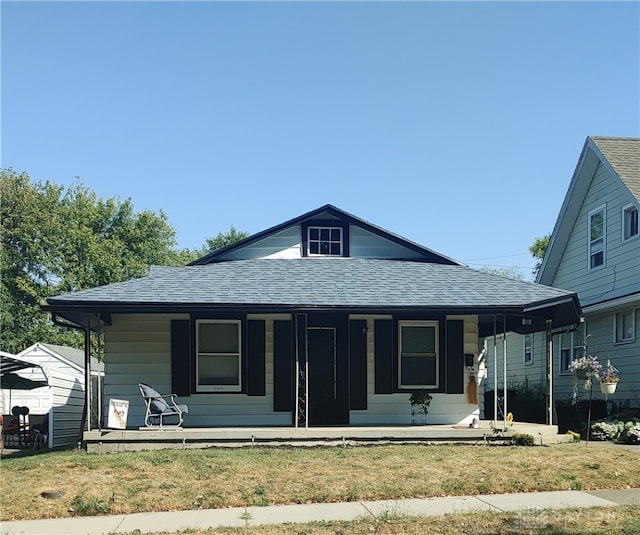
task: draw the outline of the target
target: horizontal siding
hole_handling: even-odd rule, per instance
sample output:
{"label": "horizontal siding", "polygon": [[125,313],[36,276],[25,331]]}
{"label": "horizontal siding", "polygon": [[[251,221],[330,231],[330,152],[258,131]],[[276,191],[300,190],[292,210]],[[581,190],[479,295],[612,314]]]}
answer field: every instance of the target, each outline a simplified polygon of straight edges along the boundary
{"label": "horizontal siding", "polygon": [[[577,292],[583,306],[636,292],[640,290],[640,240],[636,239],[622,242],[622,208],[635,200],[616,177],[603,166],[599,165],[578,217],[552,285]],[[588,215],[590,211],[604,205],[606,206],[605,266],[589,272],[588,265]]]}
{"label": "horizontal siding", "polygon": [[36,345],[29,351],[20,355],[20,358],[33,363],[46,367],[46,369],[52,371],[59,370],[65,373],[69,373],[83,375],[83,366],[80,366],[61,355],[52,355],[49,351],[38,345]]}
{"label": "horizontal siding", "polygon": [[[49,386],[27,391],[14,391],[11,396],[11,405],[28,406],[31,415],[41,416],[49,413],[52,429],[52,433],[49,439],[49,446],[54,447],[72,447],[76,445],[80,432],[81,422],[84,406],[84,374],[78,373],[74,367],[55,365],[47,369],[49,380]],[[47,364],[60,364],[59,360],[46,358],[51,361]],[[9,396],[3,392],[3,397],[9,405]],[[38,360],[41,364],[44,359],[38,359],[32,355],[32,361]],[[7,407],[8,413],[11,407]]]}
{"label": "horizontal siding", "polygon": [[83,399],[85,387],[83,377],[79,377],[75,375],[58,372],[50,379],[50,386],[52,387],[53,397],[53,405],[57,407],[63,406],[73,399],[79,398]]}
{"label": "horizontal siding", "polygon": [[[523,336],[516,333],[507,333],[506,339],[507,381],[507,386],[510,387],[525,381],[536,383],[544,383],[546,375],[546,332],[533,333],[533,363],[529,365],[524,365],[524,345]],[[495,350],[493,338],[486,338],[486,353],[487,375],[484,390],[494,390],[494,362],[497,363],[497,380],[498,388],[502,389],[504,385],[504,355],[503,336],[499,334],[496,338]]]}
{"label": "horizontal siding", "polygon": [[[221,258],[225,260],[233,260],[263,258],[300,258],[302,254],[301,231],[299,226],[294,226],[276,233],[243,248],[233,251]],[[407,259],[422,258],[421,254],[351,223],[349,230],[349,253],[351,257],[384,259],[391,258],[402,258]]]}
{"label": "horizontal siding", "polygon": [[[620,372],[621,378],[615,393],[607,398],[617,404],[640,407],[640,302],[636,307],[636,338],[633,343],[613,344],[613,333],[614,318],[613,313],[591,315],[586,317],[587,333],[590,334],[588,348],[588,353],[597,355],[601,363],[606,364],[608,359]],[[556,378],[556,399],[572,399],[575,391],[577,399],[588,399],[588,391],[577,387],[576,379],[571,373]],[[603,399],[606,397],[600,391],[596,380],[593,390],[593,399]]]}
{"label": "horizontal siding", "polygon": [[[621,372],[621,379],[615,394],[607,398],[619,406],[640,407],[640,302],[635,304],[636,314],[636,339],[632,343],[614,344],[614,312],[586,316],[586,332],[589,336],[587,350],[589,354],[596,354],[602,364],[606,364],[608,360]],[[532,367],[522,365],[522,336],[514,333],[507,333],[507,386],[511,387],[525,379],[538,384],[546,384],[546,354],[545,333],[535,333],[534,344],[534,363]],[[553,336],[553,366],[554,398],[556,402],[571,402],[589,399],[589,391],[584,389],[584,384],[578,381],[573,373],[559,373],[560,351],[559,336]],[[482,385],[482,391],[494,389],[494,356],[493,339],[486,339],[486,352],[487,378]],[[503,356],[502,335],[497,340],[497,358],[498,388],[503,389]],[[593,385],[593,399],[606,399],[605,395],[600,392],[598,380]],[[628,305],[624,310],[630,310]]]}
{"label": "horizontal siding", "polygon": [[[351,411],[351,424],[356,425],[411,425],[411,406],[409,402],[409,394],[397,393],[383,396],[370,394],[368,397],[369,411]],[[466,394],[434,394],[430,407],[427,420],[428,424],[469,424],[474,418],[479,418],[478,406],[468,405]]]}
{"label": "horizontal siding", "polygon": [[282,230],[278,233],[269,236],[250,245],[229,253],[222,258],[225,260],[232,260],[262,258],[301,258],[301,233],[299,225]]}
{"label": "horizontal siding", "polygon": [[[409,401],[410,393],[375,394],[374,325],[375,316],[357,316],[362,319],[367,319],[368,324],[367,339],[367,392],[367,411],[350,411],[350,422],[355,425],[378,425],[411,424],[411,407]],[[467,424],[479,416],[478,406],[469,404],[467,396],[468,381],[465,377],[465,393],[456,395],[448,394],[434,394],[428,416],[428,422],[434,424]],[[464,319],[464,351],[478,355],[477,319],[474,315],[447,319]]]}
{"label": "horizontal siding", "polygon": [[[169,315],[152,315],[139,318],[116,317],[105,333],[106,365],[104,407],[103,413],[107,415],[109,398],[129,400],[128,427],[143,427],[145,407],[137,384],[143,382],[149,384],[163,394],[171,393],[171,357],[170,328],[171,320],[178,317]],[[216,394],[196,394],[178,398],[178,403],[188,404],[189,410],[184,424],[190,427],[267,425],[288,425],[291,421],[291,413],[273,413],[273,317],[265,321],[266,333],[266,395],[257,397],[234,393]],[[138,325],[142,328],[145,339],[154,341],[148,345],[128,342]]]}
{"label": "horizontal siding", "polygon": [[354,257],[363,258],[389,259],[402,258],[408,259],[415,258],[422,258],[420,254],[371,232],[351,224],[350,229],[350,256]]}
{"label": "horizontal siding", "polygon": [[[533,333],[533,363],[529,365],[524,365],[524,345],[523,336],[516,333],[506,333],[507,377],[506,384],[508,389],[514,389],[523,384],[546,386],[547,381],[546,377],[547,355],[546,332]],[[485,392],[493,391],[497,388],[499,392],[503,391],[505,383],[504,378],[504,358],[505,348],[503,344],[503,335],[498,335],[495,340],[495,346],[493,337],[485,339],[485,360],[486,372],[479,388],[479,400],[481,413],[484,419],[484,396]],[[514,413],[514,419],[518,420],[518,415]],[[496,369],[498,374],[493,374]]]}
{"label": "horizontal siding", "polygon": [[54,376],[51,381],[53,396],[53,404],[50,418],[52,422],[53,432],[50,442],[51,447],[74,447],[81,436],[82,417],[84,406],[84,385],[83,378],[75,375],[58,372]]}
{"label": "horizontal siding", "polygon": [[[107,415],[109,399],[129,400],[128,427],[136,428],[144,425],[144,404],[138,388],[140,382],[148,383],[161,393],[170,394],[171,382],[170,325],[175,316],[167,315],[143,315],[139,318],[114,315],[112,323],[105,331],[105,372],[103,414]],[[266,396],[257,397],[240,394],[199,394],[178,398],[178,402],[187,404],[190,409],[184,424],[190,427],[270,425],[286,426],[291,424],[292,416],[290,412],[273,412],[273,317],[265,317],[266,337]],[[375,374],[374,363],[374,316],[359,316],[358,319],[366,319],[368,323],[367,345],[368,407],[366,411],[350,411],[351,424],[410,424],[410,413],[409,394],[374,395]],[[466,389],[464,394],[456,395],[436,394],[428,416],[431,423],[470,423],[473,418],[479,415],[477,405],[468,404]],[[477,319],[474,315],[460,318],[464,320],[464,348],[467,353],[478,355]],[[140,344],[135,341],[138,326],[144,339],[152,342],[148,344]],[[468,377],[464,378],[465,390],[468,386]]]}

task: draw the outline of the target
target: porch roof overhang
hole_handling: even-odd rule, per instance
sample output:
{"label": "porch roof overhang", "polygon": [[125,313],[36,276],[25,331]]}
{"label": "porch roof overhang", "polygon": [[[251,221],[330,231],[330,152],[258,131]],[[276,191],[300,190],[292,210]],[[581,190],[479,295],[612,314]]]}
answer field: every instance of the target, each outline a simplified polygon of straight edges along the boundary
{"label": "porch roof overhang", "polygon": [[510,331],[529,332],[578,324],[581,312],[579,301],[575,293],[533,283],[518,281],[456,265],[447,265],[395,260],[316,258],[297,259],[253,259],[177,268],[154,268],[147,277],[49,298],[45,311],[50,311],[58,322],[95,329],[110,321],[110,314],[239,312],[268,313],[327,311],[360,314],[478,315],[481,335],[485,336],[494,332],[494,317],[502,315],[501,327],[507,322]]}

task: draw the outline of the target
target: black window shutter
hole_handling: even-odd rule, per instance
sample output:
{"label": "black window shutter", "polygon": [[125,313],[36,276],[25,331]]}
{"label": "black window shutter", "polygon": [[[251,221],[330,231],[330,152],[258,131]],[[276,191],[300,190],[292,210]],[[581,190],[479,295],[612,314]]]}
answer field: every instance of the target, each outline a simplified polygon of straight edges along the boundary
{"label": "black window shutter", "polygon": [[247,394],[250,396],[265,396],[265,324],[264,320],[247,320]]}
{"label": "black window shutter", "polygon": [[374,336],[375,384],[375,394],[389,394],[394,392],[394,385],[393,330],[393,325],[392,320],[374,320],[375,329]]}
{"label": "black window shutter", "polygon": [[172,385],[172,392],[180,396],[190,396],[191,392],[191,355],[190,332],[190,320],[171,320],[171,363]]}
{"label": "black window shutter", "polygon": [[274,368],[273,372],[274,406],[274,411],[288,412],[292,410],[293,388],[293,339],[292,322],[285,320],[274,320],[273,325],[274,332],[273,337]]}
{"label": "black window shutter", "polygon": [[464,322],[461,320],[448,320],[446,323],[446,368],[447,372],[446,381],[446,392],[452,394],[460,394],[464,392]]}
{"label": "black window shutter", "polygon": [[355,410],[367,410],[367,320],[351,320],[349,323],[349,344],[350,366],[350,409]]}

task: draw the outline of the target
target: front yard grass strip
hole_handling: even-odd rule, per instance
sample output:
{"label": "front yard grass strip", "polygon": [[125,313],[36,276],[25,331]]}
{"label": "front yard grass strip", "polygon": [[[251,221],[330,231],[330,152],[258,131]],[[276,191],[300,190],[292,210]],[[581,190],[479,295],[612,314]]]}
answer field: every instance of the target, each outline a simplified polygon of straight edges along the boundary
{"label": "front yard grass strip", "polygon": [[[325,448],[260,448],[147,451],[97,455],[75,450],[52,452],[25,457],[2,458],[0,474],[3,491],[0,495],[0,521],[11,520],[235,507],[264,506],[281,504],[393,499],[577,489],[584,490],[640,487],[637,454],[624,449],[587,447],[582,443],[540,447],[445,445],[392,445]],[[54,500],[43,498],[41,492],[52,489],[61,492],[61,497]]]}

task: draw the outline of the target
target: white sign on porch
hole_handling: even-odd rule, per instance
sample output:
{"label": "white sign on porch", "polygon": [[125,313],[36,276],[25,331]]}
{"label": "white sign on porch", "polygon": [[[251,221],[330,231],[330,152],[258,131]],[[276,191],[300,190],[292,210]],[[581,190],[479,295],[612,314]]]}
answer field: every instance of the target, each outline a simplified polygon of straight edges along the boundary
{"label": "white sign on porch", "polygon": [[126,429],[127,425],[129,402],[128,400],[109,399],[108,421],[107,426],[114,429]]}

